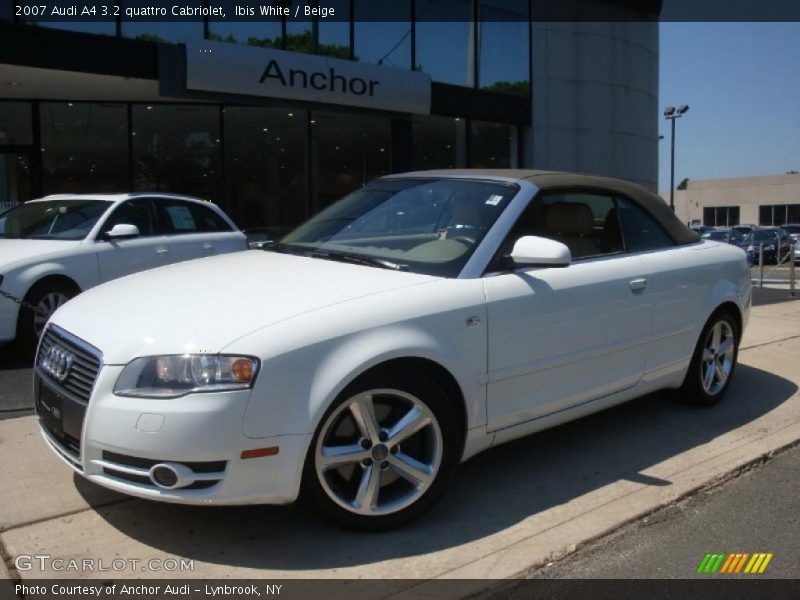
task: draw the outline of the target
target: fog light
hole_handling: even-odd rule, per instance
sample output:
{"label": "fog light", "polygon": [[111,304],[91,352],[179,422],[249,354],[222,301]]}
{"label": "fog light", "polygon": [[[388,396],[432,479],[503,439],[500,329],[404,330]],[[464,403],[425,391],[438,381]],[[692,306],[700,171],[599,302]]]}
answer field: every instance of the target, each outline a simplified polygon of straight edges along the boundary
{"label": "fog light", "polygon": [[164,489],[173,489],[190,485],[194,482],[194,472],[184,465],[172,463],[160,463],[151,467],[149,471],[149,476],[152,482],[157,486]]}

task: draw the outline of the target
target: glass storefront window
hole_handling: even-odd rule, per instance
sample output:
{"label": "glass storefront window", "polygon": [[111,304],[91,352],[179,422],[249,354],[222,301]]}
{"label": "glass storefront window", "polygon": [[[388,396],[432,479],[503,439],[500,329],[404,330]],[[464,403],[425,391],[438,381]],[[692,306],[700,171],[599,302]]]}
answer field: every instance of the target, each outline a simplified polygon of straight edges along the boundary
{"label": "glass storefront window", "polygon": [[24,102],[10,102],[0,101],[0,146],[7,145],[28,145],[32,143],[32,116],[30,103]]}
{"label": "glass storefront window", "polygon": [[516,130],[512,125],[478,121],[472,121],[471,131],[472,135],[470,145],[471,150],[470,163],[470,168],[505,168],[516,167]]}
{"label": "glass storefront window", "polygon": [[250,22],[233,22],[209,20],[209,40],[245,44],[278,49],[282,49],[282,27],[280,19],[266,21]]}
{"label": "glass storefront window", "polygon": [[[372,0],[354,0],[354,17],[355,22],[354,43],[354,55],[358,61],[404,69],[411,69],[411,0],[394,0],[390,3],[376,2]],[[379,21],[390,17],[393,21]]]}
{"label": "glass storefront window", "polygon": [[227,192],[224,207],[241,227],[266,227],[276,236],[303,221],[306,216],[307,181],[307,112],[299,109],[270,107],[237,107],[224,108],[225,161]]}
{"label": "glass storefront window", "polygon": [[413,159],[414,169],[421,170],[466,167],[466,146],[465,142],[466,134],[465,119],[457,118],[434,116],[425,117],[415,116],[413,120]]}
{"label": "glass storefront window", "polygon": [[220,117],[220,108],[216,106],[178,105],[145,105],[135,104],[132,110],[134,184],[137,191],[162,191],[192,195],[218,202],[221,196]]}
{"label": "glass storefront window", "polygon": [[334,10],[335,19],[318,19],[318,54],[344,59],[350,59],[350,0],[326,0],[325,6]]}
{"label": "glass storefront window", "polygon": [[63,193],[119,192],[129,189],[127,108],[124,104],[102,103],[43,102],[40,106],[41,132],[42,183],[44,194]]}
{"label": "glass storefront window", "polygon": [[529,49],[530,27],[528,20],[528,0],[481,0],[479,8],[480,23],[479,28],[479,86],[484,89],[519,95],[530,95]]}
{"label": "glass storefront window", "polygon": [[474,86],[474,28],[471,20],[472,4],[461,0],[431,0],[430,2],[416,3],[416,69],[430,74],[434,81],[465,86]]}
{"label": "glass storefront window", "polygon": [[773,205],[761,205],[759,208],[759,225],[764,226],[773,226]]}
{"label": "glass storefront window", "polygon": [[31,197],[31,179],[29,157],[27,153],[8,153],[0,152],[0,214],[6,208],[20,202],[28,201]]}
{"label": "glass storefront window", "polygon": [[786,224],[795,224],[800,223],[800,204],[790,204],[787,208],[787,213]]}
{"label": "glass storefront window", "polygon": [[312,140],[314,151],[313,155],[317,169],[315,186],[316,192],[312,210],[316,212],[375,178],[390,173],[390,156],[391,144],[390,119],[386,118],[339,113],[314,111],[311,116]]}
{"label": "glass storefront window", "polygon": [[126,20],[125,9],[136,11],[154,7],[166,9],[168,15],[171,15],[171,9],[175,3],[170,0],[123,0],[120,12],[122,16],[121,27],[122,36],[143,41],[157,42],[184,43],[188,40],[204,39],[204,24],[202,19],[175,21],[169,21],[147,20],[143,17],[133,17],[134,20]]}

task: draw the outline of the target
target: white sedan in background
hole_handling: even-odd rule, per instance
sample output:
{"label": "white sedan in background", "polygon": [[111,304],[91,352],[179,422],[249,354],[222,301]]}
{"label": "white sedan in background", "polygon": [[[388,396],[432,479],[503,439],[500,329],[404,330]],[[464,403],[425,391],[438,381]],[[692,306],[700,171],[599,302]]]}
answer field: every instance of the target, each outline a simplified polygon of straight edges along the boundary
{"label": "white sedan in background", "polygon": [[245,237],[228,217],[214,204],[190,197],[153,193],[107,195],[54,195],[24,203],[0,216],[0,290],[25,303],[0,295],[0,343],[18,339],[24,347],[33,348],[54,310],[79,293],[104,282],[140,271],[195,258],[247,249]]}
{"label": "white sedan in background", "polygon": [[77,472],[100,485],[141,498],[200,505],[294,502],[303,489],[324,513],[346,526],[367,529],[389,528],[421,514],[442,494],[457,463],[493,446],[661,389],[675,389],[682,398],[705,406],[719,401],[729,387],[752,298],[746,253],[728,244],[702,240],[678,221],[661,199],[636,185],[604,178],[531,171],[440,171],[387,176],[354,192],[263,251],[251,251],[145,272],[92,290],[57,310],[44,334],[36,362],[34,392],[42,433],[52,450]]}

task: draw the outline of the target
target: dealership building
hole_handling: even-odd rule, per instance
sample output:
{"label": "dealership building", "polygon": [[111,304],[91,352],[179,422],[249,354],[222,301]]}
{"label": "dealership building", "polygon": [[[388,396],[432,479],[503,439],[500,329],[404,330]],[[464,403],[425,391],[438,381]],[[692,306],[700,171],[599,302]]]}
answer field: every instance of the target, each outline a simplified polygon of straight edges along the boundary
{"label": "dealership building", "polygon": [[[303,17],[305,0],[288,1],[288,6],[301,5],[300,18],[275,17],[270,20],[231,21],[208,16],[190,21],[165,22],[119,18],[92,22],[37,22],[16,13],[13,0],[0,0],[0,203],[20,201],[46,194],[130,191],[165,191],[209,198],[224,208],[241,227],[289,228],[372,178],[392,172],[451,167],[499,168],[522,167],[585,172],[625,178],[656,190],[658,141],[658,17],[661,1],[572,0],[576,9],[596,9],[610,19],[565,22],[536,18],[533,0],[306,0],[334,9],[336,18]],[[119,0],[122,9],[143,2]]]}
{"label": "dealership building", "polygon": [[[768,226],[800,223],[800,174],[791,173],[779,175],[701,180],[688,180],[685,190],[675,190],[674,195],[675,212],[686,224],[713,226],[717,227],[744,224]],[[660,193],[665,200],[669,202],[669,191]]]}

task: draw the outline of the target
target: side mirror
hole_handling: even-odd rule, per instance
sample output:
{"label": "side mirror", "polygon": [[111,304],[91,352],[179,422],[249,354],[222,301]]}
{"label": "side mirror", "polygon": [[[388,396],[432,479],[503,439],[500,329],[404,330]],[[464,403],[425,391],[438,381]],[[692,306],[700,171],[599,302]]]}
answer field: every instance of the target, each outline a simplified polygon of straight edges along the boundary
{"label": "side mirror", "polygon": [[116,239],[122,239],[138,237],[140,233],[136,225],[120,223],[115,225],[112,229],[108,231],[104,234],[104,238],[109,240]]}
{"label": "side mirror", "polygon": [[571,263],[571,253],[567,246],[559,242],[546,238],[535,236],[524,236],[517,240],[509,257],[513,263],[515,267],[568,267]]}

